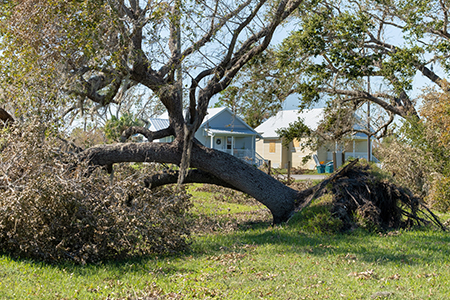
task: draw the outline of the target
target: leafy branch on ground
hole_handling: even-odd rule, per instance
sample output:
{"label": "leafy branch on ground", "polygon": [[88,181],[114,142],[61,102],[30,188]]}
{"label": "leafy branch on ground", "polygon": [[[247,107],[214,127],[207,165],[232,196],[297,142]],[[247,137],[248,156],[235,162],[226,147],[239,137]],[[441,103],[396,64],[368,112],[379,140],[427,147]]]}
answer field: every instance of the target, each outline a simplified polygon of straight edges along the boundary
{"label": "leafy branch on ground", "polygon": [[115,170],[113,180],[102,170],[97,170],[89,177],[82,176],[84,166],[80,164],[77,170],[68,171],[75,162],[75,157],[60,150],[58,140],[50,129],[37,124],[16,126],[3,131],[2,142],[3,148],[0,157],[0,249],[13,254],[48,261],[72,261],[77,263],[96,262],[109,259],[120,259],[137,255],[166,254],[187,249],[188,245],[189,230],[184,216],[190,205],[189,196],[182,190],[178,191],[171,188],[163,188],[156,191],[151,191],[143,186],[143,172],[126,164],[118,165]]}

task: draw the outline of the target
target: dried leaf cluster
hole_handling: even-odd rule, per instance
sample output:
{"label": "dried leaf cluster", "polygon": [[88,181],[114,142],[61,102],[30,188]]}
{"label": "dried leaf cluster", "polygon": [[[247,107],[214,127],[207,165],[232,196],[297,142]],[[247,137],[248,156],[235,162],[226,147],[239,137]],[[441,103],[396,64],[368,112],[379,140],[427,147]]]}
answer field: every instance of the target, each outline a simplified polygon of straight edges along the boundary
{"label": "dried leaf cluster", "polygon": [[402,142],[395,138],[381,145],[376,150],[376,154],[383,162],[383,169],[391,174],[395,183],[409,189],[416,194],[423,197],[427,194],[429,185],[431,184],[429,175],[433,173],[433,164],[426,160],[426,154],[422,150]]}
{"label": "dried leaf cluster", "polygon": [[62,151],[54,134],[36,123],[28,127],[20,126],[5,129],[1,138],[2,150],[0,157],[0,249],[20,256],[41,259],[47,261],[72,261],[78,263],[94,262],[111,259],[119,259],[137,255],[168,253],[187,249],[189,232],[184,215],[190,205],[189,198],[184,191],[176,192],[168,188],[151,191],[140,184],[140,178],[144,176],[142,170],[126,165],[119,166],[115,169],[113,182],[103,170],[98,169],[89,177],[83,175],[84,167],[76,162],[75,156]]}

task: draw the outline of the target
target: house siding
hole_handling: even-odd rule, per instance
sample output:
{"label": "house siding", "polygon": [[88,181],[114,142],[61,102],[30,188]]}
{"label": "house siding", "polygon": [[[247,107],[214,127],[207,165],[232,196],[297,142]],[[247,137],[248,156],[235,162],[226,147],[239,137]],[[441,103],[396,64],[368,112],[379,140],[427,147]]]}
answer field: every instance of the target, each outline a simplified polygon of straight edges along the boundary
{"label": "house siding", "polygon": [[[282,144],[280,139],[276,140],[277,139],[260,139],[256,144],[256,151],[266,159],[271,161],[271,166],[275,168],[281,168],[283,163],[282,158],[282,151],[283,149]],[[270,150],[270,145],[272,142],[275,146],[275,152],[271,153]]]}
{"label": "house siding", "polygon": [[265,143],[264,144],[264,139],[258,139],[256,142],[255,146],[256,152],[260,154],[260,155],[266,159],[267,159],[265,155],[265,151],[264,147]]}
{"label": "house siding", "polygon": [[[266,139],[261,139],[256,142],[256,151],[266,159],[271,161],[272,168],[286,168],[290,160],[291,166],[295,167],[311,169],[315,169],[316,165],[312,157],[313,153],[318,156],[319,161],[326,163],[332,160],[332,154],[335,149],[335,145],[331,144],[332,143],[321,145],[317,151],[316,151],[309,148],[301,149],[301,141],[293,143],[291,142],[288,148],[283,147],[282,144],[281,139],[268,138]],[[363,140],[355,140],[355,153],[359,154],[367,152],[367,141]],[[346,156],[352,156],[353,150],[353,139],[347,143],[345,148]],[[270,149],[271,142],[275,145],[275,152],[271,154]],[[303,157],[309,156],[311,157],[303,164]]]}
{"label": "house siding", "polygon": [[202,144],[207,147],[211,147],[210,142],[210,137],[208,137],[203,133],[204,131],[202,127],[200,131],[199,129],[195,134],[195,138]]}
{"label": "house siding", "polygon": [[[314,151],[307,147],[303,149],[302,148],[302,141],[294,140],[290,145],[289,149],[289,153],[288,155],[290,159],[292,168],[293,167],[297,167],[310,169],[314,169],[315,167],[315,163],[313,159],[312,160],[312,155],[316,153],[316,151]],[[303,159],[308,156],[310,156],[306,163],[303,163]]]}
{"label": "house siding", "polygon": [[356,152],[367,152],[368,149],[367,144],[367,140],[364,140],[360,141],[355,141],[355,144]]}
{"label": "house siding", "polygon": [[209,124],[210,125],[213,125],[215,129],[217,129],[226,130],[231,132],[236,131],[248,130],[248,126],[239,119],[234,116],[228,111],[223,111],[223,112],[213,117],[212,120],[206,122],[206,123],[203,127],[207,128]]}

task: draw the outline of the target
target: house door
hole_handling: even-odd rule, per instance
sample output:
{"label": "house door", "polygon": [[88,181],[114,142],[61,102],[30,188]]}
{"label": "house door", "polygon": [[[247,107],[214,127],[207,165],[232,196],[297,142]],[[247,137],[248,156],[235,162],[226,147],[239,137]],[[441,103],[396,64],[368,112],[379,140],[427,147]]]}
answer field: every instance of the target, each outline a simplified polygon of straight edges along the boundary
{"label": "house door", "polygon": [[213,148],[218,150],[222,150],[225,149],[226,145],[226,139],[223,137],[215,137],[214,140],[214,144]]}

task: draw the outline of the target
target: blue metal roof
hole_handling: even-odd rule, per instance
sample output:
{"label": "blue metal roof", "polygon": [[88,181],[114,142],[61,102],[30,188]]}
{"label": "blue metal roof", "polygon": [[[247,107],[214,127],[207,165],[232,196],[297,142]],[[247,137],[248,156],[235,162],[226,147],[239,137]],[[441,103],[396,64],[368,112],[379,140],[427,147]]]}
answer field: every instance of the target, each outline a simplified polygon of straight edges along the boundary
{"label": "blue metal roof", "polygon": [[150,124],[149,129],[152,131],[158,131],[169,127],[170,125],[169,121],[168,119],[152,118],[148,120]]}

